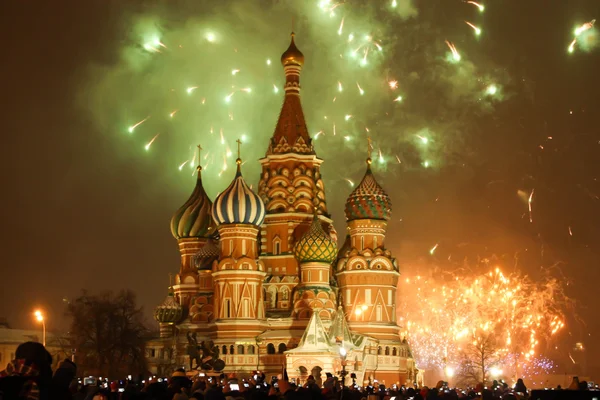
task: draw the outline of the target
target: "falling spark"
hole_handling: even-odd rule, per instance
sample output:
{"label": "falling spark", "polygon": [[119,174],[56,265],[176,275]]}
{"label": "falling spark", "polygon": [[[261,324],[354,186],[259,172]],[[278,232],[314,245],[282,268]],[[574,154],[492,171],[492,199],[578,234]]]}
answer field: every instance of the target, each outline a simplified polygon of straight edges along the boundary
{"label": "falling spark", "polygon": [[397,154],[396,156],[395,156],[398,163],[401,164],[402,163],[401,160]]}
{"label": "falling spark", "polygon": [[187,160],[185,161],[181,164],[179,165],[178,169],[181,171],[184,167],[189,161],[190,160]]}
{"label": "falling spark", "polygon": [[423,144],[428,144],[429,140],[427,137],[419,136],[421,135],[416,135],[420,140]]}
{"label": "falling spark", "polygon": [[380,147],[378,150],[378,159],[379,163],[384,163],[384,161],[385,161]]}
{"label": "falling spark", "polygon": [[467,1],[466,3],[474,5],[478,8],[480,12],[483,12],[485,9],[486,8],[482,5],[476,2],[472,1]]}
{"label": "falling spark", "polygon": [[396,102],[400,102],[404,99],[403,98],[402,96],[398,96],[392,101]]}
{"label": "falling spark", "polygon": [[354,187],[354,182],[351,180],[347,178],[344,179],[349,183],[349,185],[352,187]]}
{"label": "falling spark", "polygon": [[352,115],[351,115],[347,114],[349,115],[345,115],[345,121],[348,121],[351,117],[352,119]]}
{"label": "falling spark", "polygon": [[577,28],[576,28],[574,32],[575,36],[579,36],[582,33],[590,29],[592,29],[596,21],[596,19],[595,19],[583,24]]}
{"label": "falling spark", "polygon": [[279,91],[278,87],[274,84],[273,83],[274,93],[278,93]]}
{"label": "falling spark", "polygon": [[272,60],[268,59],[267,58],[266,63],[269,67],[271,65],[271,61]]}
{"label": "falling spark", "polygon": [[221,128],[219,134],[220,132],[220,136],[221,144],[224,145],[225,143],[225,141],[223,132],[223,128]]}
{"label": "falling spark", "polygon": [[351,136],[347,135],[345,137],[344,135],[344,139],[347,141],[350,141],[351,140]]}
{"label": "falling spark", "polygon": [[481,29],[477,27],[471,23],[467,21],[464,22],[471,27],[474,31],[477,36],[479,36],[481,33]]}
{"label": "falling spark", "polygon": [[342,36],[344,22],[344,18],[342,18],[338,31],[338,35]]}
{"label": "falling spark", "polygon": [[241,71],[238,69],[233,69],[232,71],[232,75],[234,76]]}
{"label": "falling spark", "polygon": [[532,203],[535,189],[532,189],[531,193],[528,199],[528,202],[529,218],[531,224],[533,222],[532,209]]}
{"label": "falling spark", "polygon": [[573,53],[575,46],[577,42],[577,41],[576,37],[570,44],[568,48],[568,52],[571,53]]}
{"label": "falling spark", "polygon": [[333,135],[336,136],[336,126],[337,125],[333,124]]}
{"label": "falling spark", "polygon": [[173,118],[174,116],[178,111],[179,110],[175,110],[173,111],[169,114],[170,118]]}
{"label": "falling spark", "polygon": [[359,90],[360,95],[364,95],[364,91],[361,87],[357,81],[357,86]]}
{"label": "falling spark", "polygon": [[458,62],[459,61],[461,60],[461,57],[454,44],[446,40],[445,42],[451,51],[453,60]]}
{"label": "falling spark", "polygon": [[437,242],[430,250],[429,252],[431,256],[432,255],[433,255],[436,249],[437,249],[439,245]]}
{"label": "falling spark", "polygon": [[195,86],[192,86],[194,87],[190,87],[186,89],[187,93],[190,94],[199,87]]}
{"label": "falling spark", "polygon": [[145,146],[145,150],[148,151],[153,143],[157,138],[160,134],[161,133],[157,133]]}
{"label": "falling spark", "polygon": [[338,91],[341,92],[343,91],[342,83],[339,81],[338,82]]}
{"label": "falling spark", "polygon": [[568,228],[569,235],[572,236],[573,236],[572,230],[570,225]]}
{"label": "falling spark", "polygon": [[388,82],[388,84],[390,88],[390,89],[394,90],[398,88],[398,81],[396,80],[392,80]]}
{"label": "falling spark", "polygon": [[136,127],[137,127],[146,121],[151,117],[149,116],[144,119],[129,127],[128,130],[129,133],[133,133]]}

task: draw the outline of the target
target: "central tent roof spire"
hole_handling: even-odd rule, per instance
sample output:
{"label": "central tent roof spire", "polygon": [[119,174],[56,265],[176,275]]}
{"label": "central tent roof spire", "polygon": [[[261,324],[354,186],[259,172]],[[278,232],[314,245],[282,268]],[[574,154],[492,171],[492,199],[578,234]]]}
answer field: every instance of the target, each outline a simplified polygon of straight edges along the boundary
{"label": "central tent roof spire", "polygon": [[284,86],[285,94],[284,101],[276,127],[267,154],[297,153],[300,154],[314,154],[314,152],[306,124],[300,100],[300,88],[299,79],[301,70],[304,64],[304,55],[297,47],[295,43],[295,33],[292,31],[290,44],[288,48],[281,56],[281,62],[284,68],[286,81]]}

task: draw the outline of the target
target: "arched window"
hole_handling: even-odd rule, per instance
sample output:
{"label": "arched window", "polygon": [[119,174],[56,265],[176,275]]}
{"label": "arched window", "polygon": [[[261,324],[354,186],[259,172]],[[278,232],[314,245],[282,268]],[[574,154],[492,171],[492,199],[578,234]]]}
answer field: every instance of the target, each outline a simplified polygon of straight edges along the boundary
{"label": "arched window", "polygon": [[275,348],[273,344],[271,343],[270,342],[267,346],[267,354],[275,354]]}
{"label": "arched window", "polygon": [[227,347],[228,346],[224,345],[222,347],[222,354],[227,355]]}
{"label": "arched window", "polygon": [[234,346],[232,345],[230,346],[230,350],[229,354],[233,355],[234,353]]}
{"label": "arched window", "polygon": [[383,347],[379,346],[377,352],[378,355],[382,355],[382,348]]}
{"label": "arched window", "polygon": [[280,343],[278,347],[278,353],[281,354],[287,350],[287,347],[285,343]]}
{"label": "arched window", "polygon": [[392,355],[395,356],[397,356],[397,348],[395,347],[393,347],[392,351]]}
{"label": "arched window", "polygon": [[253,345],[249,345],[248,348],[248,354],[255,354],[255,346]]}
{"label": "arched window", "polygon": [[243,356],[244,352],[244,346],[240,344],[240,345],[237,346],[237,354],[242,354]]}
{"label": "arched window", "polygon": [[386,346],[385,349],[385,355],[390,355],[390,350],[388,346]]}

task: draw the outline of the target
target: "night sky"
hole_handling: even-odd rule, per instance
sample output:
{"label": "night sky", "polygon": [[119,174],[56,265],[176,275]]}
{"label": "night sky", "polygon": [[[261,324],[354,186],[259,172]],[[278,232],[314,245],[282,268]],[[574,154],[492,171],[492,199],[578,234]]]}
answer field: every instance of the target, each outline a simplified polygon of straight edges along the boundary
{"label": "night sky", "polygon": [[[399,1],[404,8],[392,17],[383,5],[365,7],[361,1],[350,1],[337,11],[347,13],[346,30],[363,16],[384,49],[363,72],[345,67],[333,46],[339,23],[332,23],[329,35],[315,1],[227,2],[219,9],[210,1],[125,1],[97,0],[52,2],[7,0],[0,5],[3,91],[1,164],[2,198],[3,288],[0,296],[0,313],[15,327],[35,329],[31,311],[38,306],[47,310],[49,330],[66,328],[63,299],[75,297],[83,288],[92,291],[129,288],[136,292],[148,315],[165,296],[169,273],[177,273],[179,256],[169,229],[169,218],[193,190],[192,170],[176,168],[189,156],[189,146],[201,143],[209,151],[207,191],[212,198],[230,182],[232,168],[218,176],[222,163],[219,136],[209,133],[207,126],[226,119],[214,108],[203,115],[198,102],[181,106],[184,97],[168,97],[169,87],[218,82],[217,70],[230,70],[239,56],[246,62],[253,93],[235,92],[236,107],[254,95],[254,103],[235,110],[237,120],[252,139],[243,147],[247,180],[256,186],[259,170],[257,159],[264,154],[279,111],[282,92],[274,96],[271,81],[281,84],[284,75],[277,59],[288,45],[291,15],[296,16],[297,44],[308,60],[302,75],[304,108],[310,132],[325,131],[314,144],[318,155],[325,159],[323,170],[329,207],[341,237],[344,231],[343,204],[351,189],[346,179],[358,182],[363,174],[367,125],[386,162],[374,167],[378,179],[391,196],[394,204],[387,245],[399,260],[402,271],[448,268],[465,259],[471,264],[495,254],[509,268],[518,258],[518,267],[535,277],[543,267],[558,266],[578,307],[577,312],[584,324],[571,319],[562,339],[569,346],[581,340],[587,346],[588,366],[600,371],[600,323],[597,317],[600,256],[600,48],[595,26],[571,55],[567,51],[575,27],[600,16],[600,1],[488,0],[484,14],[458,0]],[[159,29],[167,45],[177,49],[178,40],[191,40],[190,26],[214,20],[211,30],[230,33],[211,54],[166,51],[149,56],[136,38],[149,16],[161,20]],[[347,78],[344,94],[362,82],[365,99],[347,97],[332,103],[337,82]],[[331,122],[323,123],[323,112],[340,119],[346,112],[354,117],[333,137]],[[446,60],[446,39],[454,43],[464,59],[455,65]],[[481,95],[490,79],[502,89],[495,99]],[[172,129],[156,115],[180,109]],[[126,128],[149,115],[153,117],[131,136]],[[222,50],[241,33],[238,55]],[[464,20],[476,22],[484,32],[477,40]],[[386,80],[398,79],[400,92],[388,93]],[[430,137],[432,147],[425,151],[414,137]],[[238,125],[225,134],[231,144],[241,131]],[[269,73],[261,73],[266,57],[274,59]],[[148,152],[143,146],[158,133],[162,133]],[[531,223],[527,199],[534,189]],[[392,101],[402,93],[402,104]],[[434,256],[428,251],[439,243]],[[192,74],[196,82],[184,82]]]}

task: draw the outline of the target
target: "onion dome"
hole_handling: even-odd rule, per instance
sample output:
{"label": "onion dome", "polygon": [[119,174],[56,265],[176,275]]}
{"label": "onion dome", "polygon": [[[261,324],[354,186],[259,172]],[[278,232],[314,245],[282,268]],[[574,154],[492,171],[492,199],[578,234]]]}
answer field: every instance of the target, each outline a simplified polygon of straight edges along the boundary
{"label": "onion dome", "polygon": [[197,269],[202,270],[211,269],[212,263],[220,254],[220,249],[218,245],[214,239],[209,238],[205,245],[194,255],[193,262]]}
{"label": "onion dome", "polygon": [[166,298],[160,306],[156,307],[154,314],[155,319],[160,323],[164,323],[171,324],[179,322],[183,316],[183,309],[181,305],[174,300],[173,293],[169,293]]}
{"label": "onion dome", "polygon": [[171,230],[172,234],[176,239],[200,237],[208,237],[215,229],[215,225],[210,213],[212,204],[202,185],[201,170],[201,166],[197,167],[197,182],[193,192],[187,201],[176,211],[171,220]]}
{"label": "onion dome", "polygon": [[287,50],[282,54],[281,58],[281,62],[284,67],[288,65],[297,65],[302,66],[304,63],[304,56],[302,52],[297,48],[295,44],[294,39],[295,34],[292,31],[291,38],[291,42]]}
{"label": "onion dome", "polygon": [[316,214],[309,229],[299,240],[294,247],[294,255],[300,263],[309,262],[319,262],[330,263],[334,261],[337,255],[337,247],[335,243],[327,233],[323,229],[320,220]]}
{"label": "onion dome", "polygon": [[241,168],[241,158],[236,159],[237,166],[237,170],[235,178],[228,188],[218,195],[212,207],[212,216],[214,220],[218,225],[225,224],[247,224],[256,226],[260,226],[264,219],[266,212],[265,205],[259,196],[251,190],[242,177]]}
{"label": "onion dome", "polygon": [[391,201],[389,197],[380,185],[376,181],[370,167],[371,161],[370,157],[367,161],[367,170],[361,182],[354,190],[347,199],[345,206],[345,213],[347,221],[362,219],[389,220],[391,216]]}

